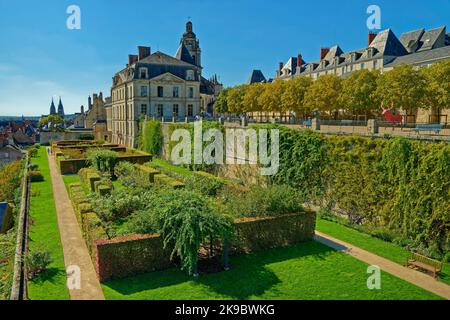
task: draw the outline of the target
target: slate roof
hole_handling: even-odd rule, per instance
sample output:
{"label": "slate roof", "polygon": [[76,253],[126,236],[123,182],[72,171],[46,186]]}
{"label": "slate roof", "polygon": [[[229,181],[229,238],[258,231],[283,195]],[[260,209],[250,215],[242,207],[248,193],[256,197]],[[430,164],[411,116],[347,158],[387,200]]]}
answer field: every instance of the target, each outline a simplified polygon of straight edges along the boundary
{"label": "slate roof", "polygon": [[264,75],[261,70],[253,70],[248,79],[247,84],[249,84],[265,82],[267,81]]}
{"label": "slate roof", "polygon": [[[123,82],[129,81],[135,79],[139,79],[140,76],[139,72],[139,68],[144,67],[148,68],[148,79],[152,79],[165,73],[170,73],[180,78],[185,79],[187,70],[197,71],[198,67],[194,65],[178,59],[159,51],[157,51],[149,56],[136,62],[132,67],[126,68],[116,74],[116,76],[120,77]],[[194,72],[194,80],[199,81],[197,72]]]}
{"label": "slate roof", "polygon": [[377,49],[377,55],[381,57],[382,56],[399,56],[407,54],[407,52],[405,48],[400,41],[390,29],[379,32],[369,47]]}
{"label": "slate roof", "polygon": [[195,64],[195,62],[191,55],[190,55],[189,51],[182,41],[179,47],[176,54],[176,59],[186,62],[190,64]]}
{"label": "slate roof", "polygon": [[405,64],[414,64],[431,62],[435,62],[441,60],[450,59],[450,46],[443,47],[426,51],[421,51],[407,55],[395,58],[391,63],[385,65],[386,68],[393,67]]}
{"label": "slate roof", "polygon": [[418,48],[420,45],[420,39],[424,33],[426,31],[423,29],[407,32],[401,35],[400,40],[400,41],[409,53],[415,52]]}
{"label": "slate roof", "polygon": [[426,31],[422,36],[420,40],[420,43],[421,47],[417,50],[419,51],[430,50],[435,48],[444,46],[445,44],[445,38],[446,34],[445,33],[446,29],[445,27],[442,27],[438,28]]}

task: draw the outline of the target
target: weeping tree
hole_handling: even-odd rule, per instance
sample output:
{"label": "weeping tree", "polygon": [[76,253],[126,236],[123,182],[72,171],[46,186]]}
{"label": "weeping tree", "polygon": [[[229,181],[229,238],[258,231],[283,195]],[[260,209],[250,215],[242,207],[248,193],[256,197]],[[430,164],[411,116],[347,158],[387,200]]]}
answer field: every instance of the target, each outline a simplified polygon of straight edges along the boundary
{"label": "weeping tree", "polygon": [[198,272],[197,268],[198,254],[201,245],[210,241],[212,237],[218,237],[222,239],[228,239],[232,232],[232,222],[230,218],[218,213],[210,203],[202,197],[193,192],[182,190],[170,190],[161,193],[157,200],[157,204],[151,208],[156,221],[157,228],[163,237],[165,247],[173,248],[172,252],[172,256],[178,256],[181,260],[181,268],[186,271],[191,275],[196,275]]}
{"label": "weeping tree", "polygon": [[118,156],[118,153],[111,150],[103,149],[90,149],[87,153],[88,162],[100,172],[109,172],[112,178],[114,175],[114,170]]}

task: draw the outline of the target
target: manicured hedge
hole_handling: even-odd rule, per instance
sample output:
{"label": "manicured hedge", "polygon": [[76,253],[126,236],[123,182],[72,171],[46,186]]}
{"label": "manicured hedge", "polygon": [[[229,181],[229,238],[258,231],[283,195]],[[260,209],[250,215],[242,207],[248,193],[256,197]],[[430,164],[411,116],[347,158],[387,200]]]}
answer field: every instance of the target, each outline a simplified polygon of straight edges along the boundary
{"label": "manicured hedge", "polygon": [[150,167],[142,165],[136,165],[136,167],[148,177],[148,181],[152,183],[156,182],[155,181],[155,176],[161,173],[160,172],[160,171]]}
{"label": "manicured hedge", "polygon": [[141,273],[167,269],[171,266],[170,255],[170,250],[164,250],[162,238],[158,235],[146,235],[144,236],[129,236],[113,239],[115,240],[100,240],[95,242],[97,256],[96,257],[96,270],[100,281],[104,281],[115,278],[120,278]]}
{"label": "manicured hedge", "polygon": [[291,245],[313,239],[315,231],[316,213],[307,211],[309,212],[266,218],[252,218],[242,219],[235,221],[235,236],[232,241],[230,253],[235,254],[244,253],[248,253],[275,248]]}
{"label": "manicured hedge", "polygon": [[184,183],[181,182],[164,174],[156,174],[158,175],[154,175],[154,180],[155,184],[161,185],[165,185],[173,188],[176,189],[184,188],[185,187]]}
{"label": "manicured hedge", "polygon": [[102,222],[95,212],[89,212],[81,215],[83,235],[92,258],[96,257],[97,253],[96,252],[96,246],[95,241],[102,239],[109,239],[107,234],[102,226]]}
{"label": "manicured hedge", "polygon": [[[170,250],[163,250],[163,241],[159,235],[134,235],[108,240],[96,240],[95,258],[97,271],[100,281],[104,281],[114,278],[120,278],[146,272],[166,269],[170,267]],[[235,222],[235,236],[231,241],[230,254],[247,253],[294,244],[310,240],[314,237],[316,215],[312,212],[301,213],[270,218],[243,219]]]}

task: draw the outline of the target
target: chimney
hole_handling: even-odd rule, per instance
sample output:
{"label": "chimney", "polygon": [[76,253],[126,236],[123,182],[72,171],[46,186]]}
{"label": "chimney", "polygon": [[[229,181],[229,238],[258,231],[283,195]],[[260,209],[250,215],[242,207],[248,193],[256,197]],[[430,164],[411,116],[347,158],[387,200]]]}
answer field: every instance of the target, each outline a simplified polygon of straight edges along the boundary
{"label": "chimney", "polygon": [[302,56],[301,54],[298,54],[297,61],[297,67],[301,67],[303,65],[303,61]]}
{"label": "chimney", "polygon": [[321,48],[320,53],[320,60],[323,60],[330,50],[330,48]]}
{"label": "chimney", "polygon": [[283,62],[280,62],[279,65],[277,74],[279,75],[277,76],[281,76],[282,74],[282,70],[284,66]]}
{"label": "chimney", "polygon": [[128,55],[128,65],[130,66],[136,63],[137,62],[139,57],[137,56],[139,55]]}
{"label": "chimney", "polygon": [[370,33],[369,31],[368,38],[368,45],[369,47],[377,35],[377,33],[371,31]]}
{"label": "chimney", "polygon": [[139,54],[138,59],[141,60],[151,55],[151,51],[150,47],[140,46],[138,46],[138,52]]}

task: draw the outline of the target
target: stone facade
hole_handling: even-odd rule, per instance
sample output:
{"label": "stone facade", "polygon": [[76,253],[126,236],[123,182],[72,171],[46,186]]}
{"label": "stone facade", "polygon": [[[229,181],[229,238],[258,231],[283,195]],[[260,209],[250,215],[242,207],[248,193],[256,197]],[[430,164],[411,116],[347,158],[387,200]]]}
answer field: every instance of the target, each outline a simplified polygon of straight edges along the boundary
{"label": "stone facade", "polygon": [[98,94],[93,94],[93,100],[89,95],[88,102],[88,109],[89,110],[85,111],[84,106],[81,106],[81,112],[75,117],[74,122],[74,127],[77,128],[89,129],[93,129],[96,122],[101,121],[106,122],[107,118],[106,108],[105,104],[105,100],[103,98],[103,93],[101,92]]}

